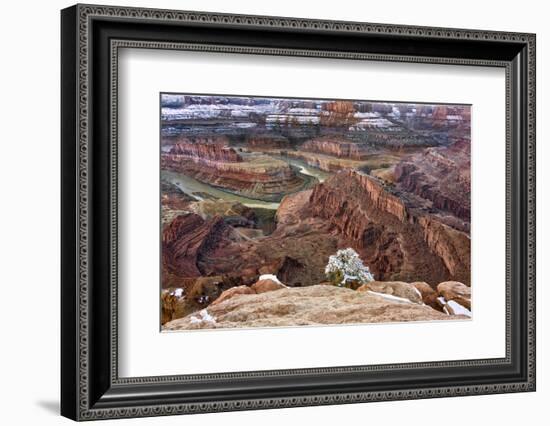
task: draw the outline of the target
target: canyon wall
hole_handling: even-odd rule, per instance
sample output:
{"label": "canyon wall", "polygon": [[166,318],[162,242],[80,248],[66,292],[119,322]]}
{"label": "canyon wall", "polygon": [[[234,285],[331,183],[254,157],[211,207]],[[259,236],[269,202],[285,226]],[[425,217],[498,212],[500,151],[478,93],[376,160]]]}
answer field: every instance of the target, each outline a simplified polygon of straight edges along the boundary
{"label": "canyon wall", "polygon": [[367,145],[360,143],[351,142],[341,138],[327,137],[317,138],[308,140],[300,146],[300,150],[325,154],[343,158],[349,158],[359,160],[365,158],[369,153]]}
{"label": "canyon wall", "polygon": [[210,162],[243,162],[242,158],[234,149],[219,142],[211,143],[204,142],[200,139],[194,142],[188,141],[182,141],[175,144],[171,149],[169,154],[176,156],[178,155],[187,156],[194,159],[198,162],[205,162],[206,164],[210,164]]}
{"label": "canyon wall", "polygon": [[443,261],[453,279],[465,283],[470,283],[471,276],[470,267],[471,267],[470,248],[471,241],[467,234],[454,229],[442,223],[433,217],[427,216],[423,216],[419,218],[419,223],[423,229],[425,240],[433,253],[437,254]]}
{"label": "canyon wall", "polygon": [[[285,197],[277,212],[275,229],[271,234],[258,239],[251,239],[228,224],[232,219],[215,216],[205,219],[195,214],[183,215],[176,218],[163,232],[163,258],[166,270],[181,277],[205,275],[212,276],[235,276],[240,284],[245,276],[253,279],[263,272],[284,276],[289,286],[307,286],[317,284],[325,280],[324,269],[330,255],[335,253],[338,248],[352,247],[358,251],[365,264],[369,266],[377,280],[424,281],[431,285],[450,280],[470,284],[470,239],[468,234],[444,224],[438,217],[407,203],[374,178],[356,171],[341,171],[308,191],[302,191]],[[246,221],[238,224],[249,226]]]}
{"label": "canyon wall", "polygon": [[223,217],[216,216],[206,221],[197,214],[191,213],[177,216],[171,223],[164,227],[162,235],[163,270],[182,277],[198,277],[202,275],[199,263],[202,254],[211,250],[224,240],[236,242],[240,240],[234,229],[224,223]]}
{"label": "canyon wall", "polygon": [[452,280],[459,280],[469,285],[470,257],[470,240],[468,235],[441,223],[436,217],[407,205],[401,198],[393,194],[378,181],[370,176],[352,170],[340,172],[313,189],[308,208],[310,214],[328,221],[352,246],[358,250],[377,278],[381,280],[391,279],[409,281],[421,280],[433,284],[439,281]]}
{"label": "canyon wall", "polygon": [[297,174],[286,162],[258,153],[250,154],[246,161],[232,148],[215,144],[198,145],[177,143],[169,153],[164,153],[161,157],[161,168],[181,173],[218,188],[254,199],[266,201],[280,201],[285,194],[295,192],[306,188],[312,180],[307,177]]}
{"label": "canyon wall", "polygon": [[346,128],[356,123],[358,120],[355,116],[355,109],[352,101],[334,101],[323,104],[320,119],[320,125],[327,127],[342,127]]}
{"label": "canyon wall", "polygon": [[416,195],[431,202],[434,208],[448,212],[469,224],[470,220],[471,192],[470,165],[470,141],[461,140],[448,147],[428,148],[423,152],[405,159],[395,166],[395,180],[399,188]]}
{"label": "canyon wall", "polygon": [[257,150],[260,151],[264,150],[281,149],[286,149],[290,147],[290,144],[287,138],[281,136],[277,137],[273,136],[264,136],[259,135],[253,136],[247,138],[246,144],[249,149],[253,151]]}

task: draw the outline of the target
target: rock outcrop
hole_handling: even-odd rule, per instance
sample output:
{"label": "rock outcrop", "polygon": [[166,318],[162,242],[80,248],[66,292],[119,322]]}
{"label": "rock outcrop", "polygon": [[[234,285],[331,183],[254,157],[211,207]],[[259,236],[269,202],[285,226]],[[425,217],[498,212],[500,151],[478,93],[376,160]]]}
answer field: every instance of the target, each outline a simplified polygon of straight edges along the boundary
{"label": "rock outcrop", "polygon": [[352,101],[335,101],[331,102],[323,103],[320,118],[320,125],[326,127],[342,127],[347,128],[358,122],[358,120],[355,116],[355,109]]}
{"label": "rock outcrop", "polygon": [[236,296],[254,294],[259,294],[279,290],[287,287],[283,284],[275,280],[266,278],[267,279],[261,279],[252,285],[251,286],[243,285],[232,287],[224,291],[212,302],[210,306],[215,306]]}
{"label": "rock outcrop", "polygon": [[453,301],[461,305],[471,311],[471,289],[467,286],[462,283],[454,281],[441,282],[443,283],[438,284],[437,289],[439,295],[443,297],[447,301]]}
{"label": "rock outcrop", "polygon": [[352,169],[361,167],[364,163],[363,161],[346,158],[339,158],[316,152],[303,151],[285,151],[282,153],[286,156],[297,159],[304,162],[310,166],[315,167],[326,172],[334,173],[346,169]]}
{"label": "rock outcrop", "polygon": [[232,148],[219,141],[215,143],[210,143],[206,142],[202,139],[198,139],[191,141],[186,140],[176,143],[171,149],[169,154],[173,156],[185,156],[192,157],[195,161],[207,164],[212,164],[212,162],[242,162],[243,158]]}
{"label": "rock outcrop", "polygon": [[471,183],[470,174],[470,140],[461,139],[448,147],[437,147],[429,148],[404,160],[395,166],[395,181],[400,189],[407,191],[429,201],[432,208],[452,213],[456,217],[465,222],[462,226],[463,230],[469,231],[470,215],[470,187]]}
{"label": "rock outcrop", "polygon": [[428,306],[395,299],[388,296],[356,291],[344,288],[325,285],[316,285],[304,288],[287,288],[260,294],[251,294],[237,295],[214,305],[210,305],[207,310],[210,321],[197,321],[192,319],[193,315],[171,321],[164,325],[163,330],[177,330],[219,328],[276,327],[306,325],[332,325],[337,324],[448,320],[468,319],[466,316],[452,316],[436,311]]}
{"label": "rock outcrop", "polygon": [[263,135],[255,135],[247,138],[246,145],[248,149],[252,151],[279,150],[284,149],[288,149],[290,146],[289,140],[286,138],[281,136]]}
{"label": "rock outcrop", "polygon": [[211,306],[214,306],[229,299],[238,295],[256,294],[253,288],[243,285],[239,286],[233,287],[225,291],[215,300],[211,304]]}
{"label": "rock outcrop", "polygon": [[366,144],[349,141],[345,139],[332,137],[322,137],[308,140],[300,146],[300,150],[305,151],[315,152],[342,158],[347,158],[359,160],[364,159],[369,153],[368,147]]}
{"label": "rock outcrop", "polygon": [[[325,207],[338,205],[342,213],[346,210],[356,210],[354,209],[348,209],[345,198],[349,195],[351,202],[358,202],[357,209],[362,210],[366,209],[377,210],[383,214],[389,214],[396,217],[399,221],[404,222],[408,220],[408,212],[404,203],[399,197],[388,192],[381,184],[371,177],[367,175],[354,170],[347,170],[333,176],[325,182],[315,186],[310,201],[317,214],[323,215],[322,203],[326,202]],[[357,234],[353,229],[349,228],[343,231],[349,235]],[[349,220],[346,225],[353,227],[355,221]],[[327,211],[331,208],[325,208]]]}
{"label": "rock outcrop", "polygon": [[183,277],[198,277],[202,275],[201,264],[201,256],[219,245],[222,241],[231,242],[238,242],[242,240],[230,226],[226,225],[222,217],[216,216],[209,220],[204,220],[198,215],[190,213],[176,217],[171,223],[164,227],[162,234],[162,253],[163,269]]}
{"label": "rock outcrop", "polygon": [[175,185],[162,179],[161,181],[161,220],[163,225],[170,222],[174,217],[185,212],[191,202],[196,201],[193,197],[185,193]]}
{"label": "rock outcrop", "polygon": [[250,287],[255,293],[259,294],[271,291],[279,290],[287,287],[283,284],[279,282],[272,279],[261,279]]}
{"label": "rock outcrop", "polygon": [[367,291],[385,294],[408,300],[414,303],[421,304],[423,303],[422,294],[417,290],[415,286],[409,283],[394,281],[373,281],[363,285],[356,290],[362,292]]}
{"label": "rock outcrop", "polygon": [[449,226],[442,223],[434,217],[427,216],[423,216],[418,220],[424,232],[424,238],[431,251],[442,259],[452,278],[470,284],[470,268],[471,264],[470,253],[470,246],[471,242],[468,234],[454,229]]}
{"label": "rock outcrop", "polygon": [[412,285],[420,292],[422,299],[423,303],[437,310],[442,311],[442,307],[438,301],[438,293],[428,283],[424,282],[413,282]]}
{"label": "rock outcrop", "polygon": [[297,193],[288,195],[283,198],[277,210],[276,216],[277,224],[282,225],[296,223],[302,219],[304,209],[308,206],[312,194],[312,190],[307,190],[305,191],[301,191]]}
{"label": "rock outcrop", "polygon": [[255,214],[253,210],[238,202],[219,200],[203,200],[194,203],[190,203],[188,207],[189,211],[198,215],[207,220],[217,216],[224,217],[225,222],[233,226],[245,226],[254,227],[256,219]]}

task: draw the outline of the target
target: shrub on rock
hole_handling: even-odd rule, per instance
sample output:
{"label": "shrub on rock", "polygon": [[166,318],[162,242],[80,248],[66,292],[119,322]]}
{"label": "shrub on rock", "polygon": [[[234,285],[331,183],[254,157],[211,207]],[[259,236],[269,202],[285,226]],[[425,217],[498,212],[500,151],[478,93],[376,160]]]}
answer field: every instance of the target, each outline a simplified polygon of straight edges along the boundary
{"label": "shrub on rock", "polygon": [[329,261],[325,269],[325,273],[329,280],[335,285],[341,287],[355,288],[362,284],[373,281],[375,280],[368,267],[364,265],[357,252],[351,248],[346,249],[338,250],[336,254],[329,257]]}

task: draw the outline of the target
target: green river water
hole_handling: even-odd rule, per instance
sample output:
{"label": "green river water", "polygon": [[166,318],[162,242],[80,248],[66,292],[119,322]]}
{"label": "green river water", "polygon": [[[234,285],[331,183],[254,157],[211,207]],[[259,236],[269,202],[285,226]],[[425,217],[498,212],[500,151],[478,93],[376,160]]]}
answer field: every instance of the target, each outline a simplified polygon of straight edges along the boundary
{"label": "green river water", "polygon": [[[205,193],[224,200],[235,201],[252,208],[262,208],[276,210],[279,206],[280,202],[275,202],[265,201],[249,198],[215,188],[186,175],[171,171],[161,170],[161,179],[174,184],[184,192],[202,201],[202,197],[198,193]],[[273,156],[273,157],[286,162],[298,169],[300,174],[313,177],[321,183],[331,174],[310,166],[299,160],[289,158],[280,156]]]}

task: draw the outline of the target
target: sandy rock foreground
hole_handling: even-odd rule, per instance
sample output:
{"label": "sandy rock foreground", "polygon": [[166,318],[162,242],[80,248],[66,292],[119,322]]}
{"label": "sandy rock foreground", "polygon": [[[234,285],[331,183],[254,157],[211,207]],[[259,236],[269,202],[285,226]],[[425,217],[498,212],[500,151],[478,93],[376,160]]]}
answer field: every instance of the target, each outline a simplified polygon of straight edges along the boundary
{"label": "sandy rock foreground", "polygon": [[316,285],[302,288],[284,288],[259,294],[238,294],[228,299],[212,305],[202,311],[168,322],[163,326],[163,330],[207,329],[212,328],[277,327],[303,325],[317,325],[361,323],[449,320],[468,319],[460,315],[447,315],[428,306],[367,291],[362,292],[326,285]]}

